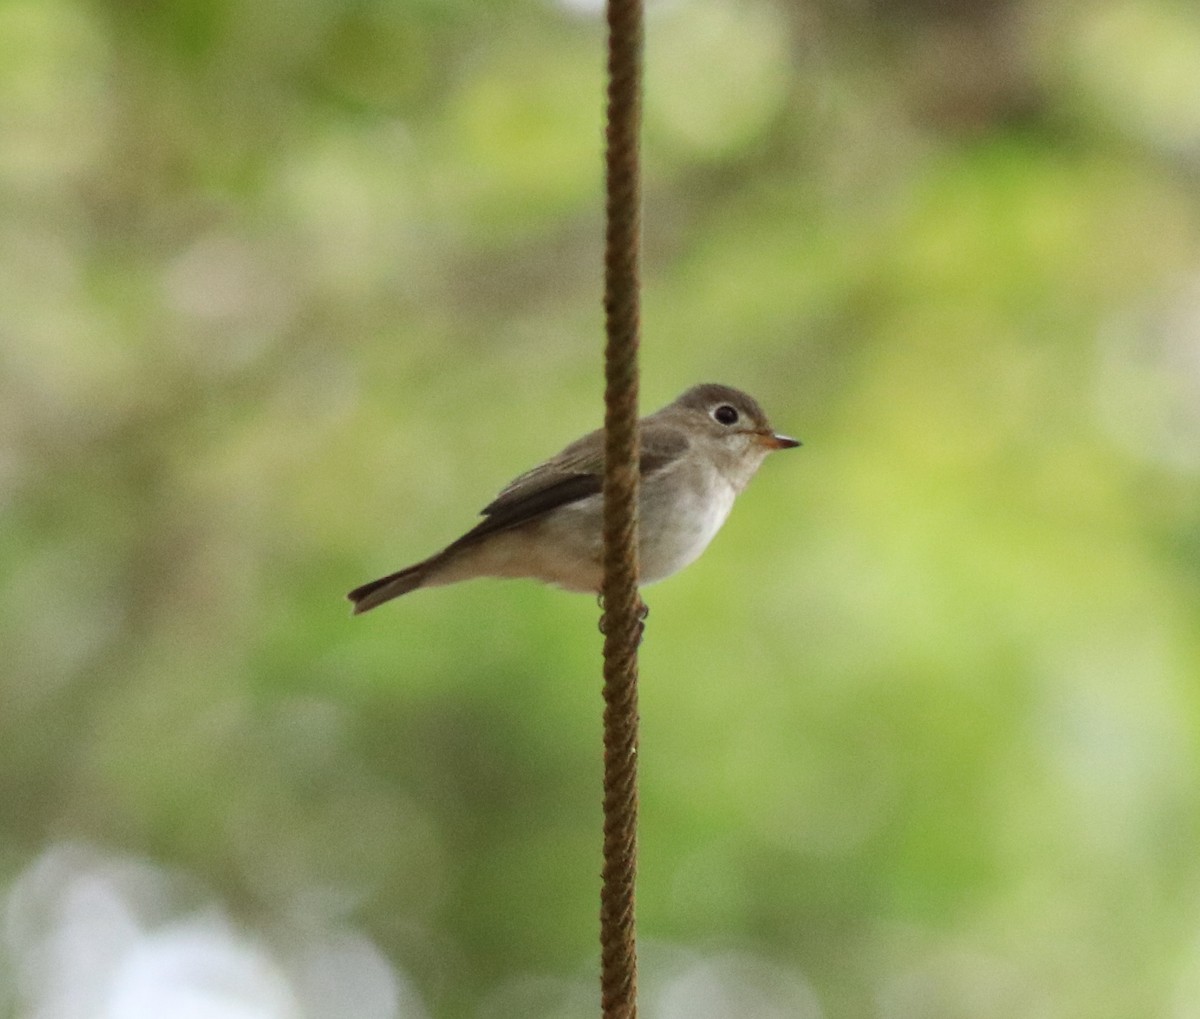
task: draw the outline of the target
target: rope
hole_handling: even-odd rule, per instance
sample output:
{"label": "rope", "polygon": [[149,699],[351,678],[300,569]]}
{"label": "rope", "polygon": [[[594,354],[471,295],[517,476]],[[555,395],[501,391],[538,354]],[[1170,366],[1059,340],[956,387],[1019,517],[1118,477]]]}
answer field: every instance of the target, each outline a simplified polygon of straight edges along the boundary
{"label": "rope", "polygon": [[642,0],[607,0],[608,60],[606,171],[605,317],[606,321],[605,380],[604,579],[602,593],[604,609],[604,859],[601,898],[601,1002],[603,1019],[636,1019],[636,948],[634,902],[636,863],[638,717],[637,696],[637,654],[644,612],[638,593],[637,504],[639,473],[638,400],[640,191],[639,144],[643,34]]}

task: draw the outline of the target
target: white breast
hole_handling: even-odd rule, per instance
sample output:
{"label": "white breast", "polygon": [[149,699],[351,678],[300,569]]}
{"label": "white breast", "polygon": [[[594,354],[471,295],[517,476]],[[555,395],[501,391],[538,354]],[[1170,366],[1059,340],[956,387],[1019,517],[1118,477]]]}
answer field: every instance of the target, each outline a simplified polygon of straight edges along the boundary
{"label": "white breast", "polygon": [[708,546],[728,517],[737,494],[734,488],[714,473],[700,488],[675,488],[670,500],[659,498],[653,487],[645,491],[641,506],[640,549],[641,581],[647,584],[666,578],[694,561]]}

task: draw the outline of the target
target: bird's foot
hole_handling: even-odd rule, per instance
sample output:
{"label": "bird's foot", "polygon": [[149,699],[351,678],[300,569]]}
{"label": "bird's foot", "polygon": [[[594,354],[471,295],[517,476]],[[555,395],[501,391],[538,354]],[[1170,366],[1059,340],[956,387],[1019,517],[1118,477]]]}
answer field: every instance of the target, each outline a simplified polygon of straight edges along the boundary
{"label": "bird's foot", "polygon": [[[636,641],[639,646],[644,636],[645,622],[649,614],[649,608],[639,596],[635,607],[636,627]],[[608,635],[608,616],[605,606],[603,595],[597,595],[597,603],[602,611],[598,624],[598,628],[601,634]]]}

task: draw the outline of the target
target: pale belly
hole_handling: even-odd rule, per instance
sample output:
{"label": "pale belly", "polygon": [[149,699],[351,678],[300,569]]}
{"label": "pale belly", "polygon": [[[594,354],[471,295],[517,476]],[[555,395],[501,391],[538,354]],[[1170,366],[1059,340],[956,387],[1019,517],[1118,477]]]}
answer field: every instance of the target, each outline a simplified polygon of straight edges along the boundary
{"label": "pale belly", "polygon": [[[594,496],[555,511],[532,524],[495,535],[454,557],[426,580],[429,587],[482,576],[537,579],[572,591],[598,592],[602,585],[602,497]],[[730,514],[736,493],[732,487],[720,482],[708,492],[673,490],[667,498],[661,485],[644,486],[639,504],[640,583],[649,584],[666,578],[694,561],[706,548]]]}
{"label": "pale belly", "polygon": [[736,495],[731,486],[721,483],[703,495],[699,492],[689,491],[681,498],[676,494],[669,502],[656,499],[652,491],[642,502],[639,537],[641,582],[649,584],[668,577],[693,562],[708,546],[728,517]]}

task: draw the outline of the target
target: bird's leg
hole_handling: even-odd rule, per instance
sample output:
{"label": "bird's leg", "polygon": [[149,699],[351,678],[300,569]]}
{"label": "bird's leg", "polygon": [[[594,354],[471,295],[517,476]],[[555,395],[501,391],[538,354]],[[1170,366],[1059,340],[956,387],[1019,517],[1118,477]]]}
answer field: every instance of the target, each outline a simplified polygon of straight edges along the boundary
{"label": "bird's leg", "polygon": [[[637,636],[637,644],[640,645],[644,636],[645,622],[649,614],[649,608],[641,598],[639,593],[635,609]],[[602,593],[597,595],[597,603],[602,611],[598,624],[598,629],[602,634],[607,635],[608,629],[607,613]]]}
{"label": "bird's leg", "polygon": [[637,634],[636,641],[637,645],[640,646],[644,637],[645,627],[645,622],[649,614],[649,607],[641,598],[639,592],[635,609]]}

